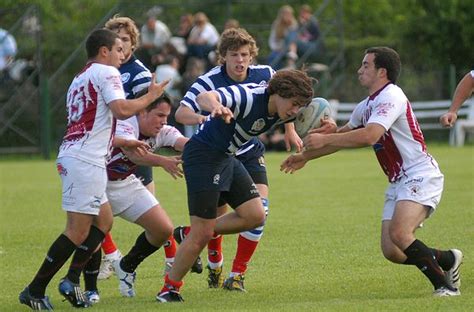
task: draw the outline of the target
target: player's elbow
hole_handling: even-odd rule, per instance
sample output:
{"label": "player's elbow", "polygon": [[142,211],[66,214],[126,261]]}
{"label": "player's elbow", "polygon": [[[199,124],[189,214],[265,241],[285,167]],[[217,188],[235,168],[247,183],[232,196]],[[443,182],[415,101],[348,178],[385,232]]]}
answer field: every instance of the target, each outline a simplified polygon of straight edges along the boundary
{"label": "player's elbow", "polygon": [[116,100],[109,103],[109,107],[113,115],[116,119],[123,120],[127,119],[133,115],[133,112],[126,106],[128,106],[125,100]]}
{"label": "player's elbow", "polygon": [[186,117],[187,115],[185,110],[187,110],[181,106],[179,106],[175,113],[175,120],[180,123],[182,124],[186,124]]}

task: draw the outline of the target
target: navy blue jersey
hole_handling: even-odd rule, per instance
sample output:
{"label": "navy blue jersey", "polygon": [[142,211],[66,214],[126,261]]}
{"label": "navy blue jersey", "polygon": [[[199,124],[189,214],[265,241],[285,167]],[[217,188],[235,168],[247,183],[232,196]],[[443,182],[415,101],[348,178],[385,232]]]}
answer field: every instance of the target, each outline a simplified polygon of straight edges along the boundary
{"label": "navy blue jersey", "polygon": [[199,127],[198,131],[192,138],[215,149],[223,152],[235,154],[243,145],[253,138],[265,132],[278,122],[280,122],[278,115],[270,116],[268,110],[268,106],[269,96],[267,90],[267,86],[263,86],[256,84],[246,84],[220,88],[216,90],[220,98],[220,102],[234,113],[234,117],[230,124],[226,124],[222,118],[218,117],[209,119]]}
{"label": "navy blue jersey", "polygon": [[132,55],[128,62],[121,65],[119,69],[126,98],[129,99],[134,99],[137,93],[146,88],[150,85],[152,76],[150,71],[144,66],[142,62]]}
{"label": "navy blue jersey", "polygon": [[[254,83],[262,85],[266,85],[275,72],[269,65],[249,65],[247,78],[243,82],[238,82],[234,80],[227,74],[225,65],[217,66],[198,78],[189,89],[180,103],[180,104],[188,107],[197,113],[201,113],[208,116],[209,112],[202,112],[196,100],[197,95],[203,92],[217,89],[217,88],[230,86],[240,84]],[[264,152],[264,145],[256,138],[254,138],[246,144],[242,148],[237,154],[243,154],[255,146],[260,150]]]}

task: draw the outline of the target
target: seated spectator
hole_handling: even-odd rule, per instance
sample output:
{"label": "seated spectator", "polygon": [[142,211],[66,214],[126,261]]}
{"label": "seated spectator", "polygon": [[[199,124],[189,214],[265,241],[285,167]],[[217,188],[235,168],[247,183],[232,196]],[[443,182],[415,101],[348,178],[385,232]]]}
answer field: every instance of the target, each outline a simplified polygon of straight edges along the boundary
{"label": "seated spectator", "polygon": [[157,65],[153,63],[152,59],[155,54],[160,52],[163,47],[169,40],[171,36],[171,33],[167,26],[161,21],[156,18],[161,14],[162,9],[159,7],[154,7],[147,12],[147,22],[142,26],[141,31],[141,44],[139,49],[135,53],[148,69],[152,70]]}
{"label": "seated spectator", "polygon": [[297,45],[296,47],[297,29],[298,25],[295,17],[294,16],[294,11],[292,7],[288,5],[284,5],[279,10],[277,17],[272,24],[269,40],[269,46],[271,50],[271,54],[268,58],[268,64],[276,70],[286,67],[292,67],[297,59]]}
{"label": "seated spectator", "polygon": [[187,40],[192,29],[194,25],[194,18],[192,14],[185,14],[180,17],[180,21],[176,35],[178,37],[185,38],[183,39]]}
{"label": "seated spectator", "polygon": [[309,59],[313,60],[322,55],[323,47],[319,25],[317,19],[313,15],[311,7],[308,5],[304,5],[300,8],[299,15],[299,23],[297,39],[296,43],[297,45],[297,53],[299,57],[305,56],[308,60]]}
{"label": "seated spectator", "polygon": [[240,26],[240,24],[238,20],[231,18],[227,20],[224,25],[224,30],[231,28],[239,28]]}
{"label": "seated spectator", "polygon": [[1,28],[0,29],[0,72],[5,70],[10,63],[12,62],[17,52],[17,46],[15,38],[7,31]]}
{"label": "seated spectator", "polygon": [[216,48],[217,43],[219,39],[219,34],[214,26],[209,21],[207,16],[202,12],[197,12],[194,17],[194,22],[195,24],[190,33],[187,41],[188,49],[188,57],[196,57],[204,60],[209,64],[208,54]]}
{"label": "seated spectator", "polygon": [[173,36],[171,37],[169,42],[174,46],[179,54],[180,58],[180,64],[179,72],[182,74],[185,70],[185,65],[187,61],[187,41],[194,22],[194,18],[192,14],[185,14],[180,17],[180,22],[178,28],[175,32]]}
{"label": "seated spectator", "polygon": [[[185,94],[190,88],[197,78],[206,72],[206,63],[204,60],[193,57],[188,59],[186,65],[186,69],[184,73],[182,82],[181,89],[182,94]],[[186,137],[190,138],[194,133],[197,129],[197,126],[185,125],[183,133]]]}
{"label": "seated spectator", "polygon": [[156,77],[157,82],[162,82],[169,79],[170,81],[166,87],[165,90],[171,99],[173,104],[180,101],[182,96],[180,85],[182,81],[182,78],[178,70],[180,66],[180,62],[178,56],[171,54],[167,54],[161,64],[157,66],[155,71]]}

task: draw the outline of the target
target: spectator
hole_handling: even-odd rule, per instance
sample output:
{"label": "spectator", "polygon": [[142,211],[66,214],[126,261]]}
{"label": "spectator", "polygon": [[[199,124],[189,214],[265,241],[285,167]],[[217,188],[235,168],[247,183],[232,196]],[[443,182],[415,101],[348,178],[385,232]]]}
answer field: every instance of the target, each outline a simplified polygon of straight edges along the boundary
{"label": "spectator", "polygon": [[[182,82],[181,89],[182,94],[185,94],[198,77],[205,73],[206,69],[206,63],[202,60],[194,57],[190,57],[186,65],[186,69],[184,73]],[[190,138],[197,129],[197,126],[188,125],[184,125],[183,133],[186,137]]]}
{"label": "spectator", "polygon": [[267,63],[276,70],[286,66],[293,66],[298,57],[296,43],[297,29],[298,25],[294,15],[294,11],[292,7],[288,5],[284,5],[279,10],[277,17],[272,24],[269,40],[269,45],[271,52]]}
{"label": "spectator", "polygon": [[297,45],[297,53],[299,57],[305,56],[313,59],[321,55],[322,49],[323,48],[321,39],[321,35],[319,25],[317,20],[312,12],[312,8],[308,5],[304,5],[300,8],[299,15],[299,23],[297,39],[296,43]]}
{"label": "spectator", "polygon": [[2,28],[0,28],[0,70],[2,73],[13,60],[17,52],[17,46],[15,38],[7,31]]}
{"label": "spectator", "polygon": [[190,33],[187,41],[188,47],[188,57],[195,57],[206,60],[207,63],[209,63],[208,58],[209,53],[215,49],[219,38],[219,34],[216,29],[215,26],[210,23],[207,16],[202,12],[197,12],[194,17],[195,24]]}
{"label": "spectator", "polygon": [[183,39],[187,40],[192,29],[194,24],[194,18],[192,14],[185,14],[180,17],[180,23],[177,30],[176,35],[178,37],[185,38]]}
{"label": "spectator", "polygon": [[166,80],[170,81],[166,87],[165,90],[170,97],[173,104],[180,100],[182,94],[180,89],[180,85],[182,81],[182,78],[178,70],[180,66],[180,62],[178,56],[171,54],[164,57],[163,63],[157,66],[155,71],[157,82],[161,82]]}
{"label": "spectator", "polygon": [[161,14],[162,10],[160,7],[154,7],[147,12],[147,20],[146,24],[142,26],[141,31],[141,46],[139,50],[137,50],[136,54],[145,65],[148,69],[152,70],[157,64],[153,64],[153,56],[160,52],[164,45],[168,42],[171,37],[171,33],[169,29],[166,24],[156,18]]}
{"label": "spectator", "polygon": [[227,20],[224,25],[224,30],[231,28],[239,28],[240,26],[240,24],[238,20],[231,18]]}

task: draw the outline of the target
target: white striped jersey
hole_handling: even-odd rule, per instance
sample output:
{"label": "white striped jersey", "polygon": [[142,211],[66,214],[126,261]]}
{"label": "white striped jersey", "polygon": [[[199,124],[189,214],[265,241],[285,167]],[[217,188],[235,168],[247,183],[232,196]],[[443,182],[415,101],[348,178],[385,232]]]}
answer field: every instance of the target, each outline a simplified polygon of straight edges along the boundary
{"label": "white striped jersey", "polygon": [[379,90],[359,103],[354,110],[349,121],[349,127],[353,129],[366,126],[371,123],[375,123],[384,127],[386,131],[376,144],[372,145],[377,157],[377,158],[385,174],[387,175],[390,182],[394,182],[401,178],[409,170],[419,164],[424,163],[431,163],[434,167],[438,167],[431,155],[427,153],[424,137],[411,106],[409,101],[401,88],[393,84],[389,83]]}
{"label": "white striped jersey", "polygon": [[267,131],[280,120],[278,115],[270,116],[268,110],[268,106],[269,96],[265,86],[257,84],[244,84],[220,88],[216,89],[222,104],[227,107],[235,114],[230,124],[226,124],[222,118],[210,118],[200,126],[198,131],[193,138],[217,150],[228,153],[233,154],[247,142],[258,135]]}
{"label": "white striped jersey", "polygon": [[67,131],[59,150],[58,158],[65,156],[74,157],[89,163],[105,168],[107,156],[112,138],[112,133],[114,124],[112,113],[108,105],[112,101],[125,98],[119,72],[116,68],[102,64],[92,62],[87,64],[83,70],[74,78],[69,88],[66,101],[68,118]]}
{"label": "white striped jersey", "polygon": [[[248,74],[246,79],[242,82],[238,82],[229,77],[226,71],[225,65],[215,67],[203,75],[202,75],[194,82],[181,101],[180,104],[188,107],[197,113],[200,113],[204,115],[208,115],[208,112],[202,112],[196,100],[197,95],[203,92],[214,90],[221,87],[225,87],[240,84],[254,83],[262,85],[266,85],[275,72],[269,65],[250,65],[248,69]],[[242,154],[251,149],[255,145],[261,145],[263,150],[263,144],[256,138],[254,138],[245,145],[238,154]]]}

